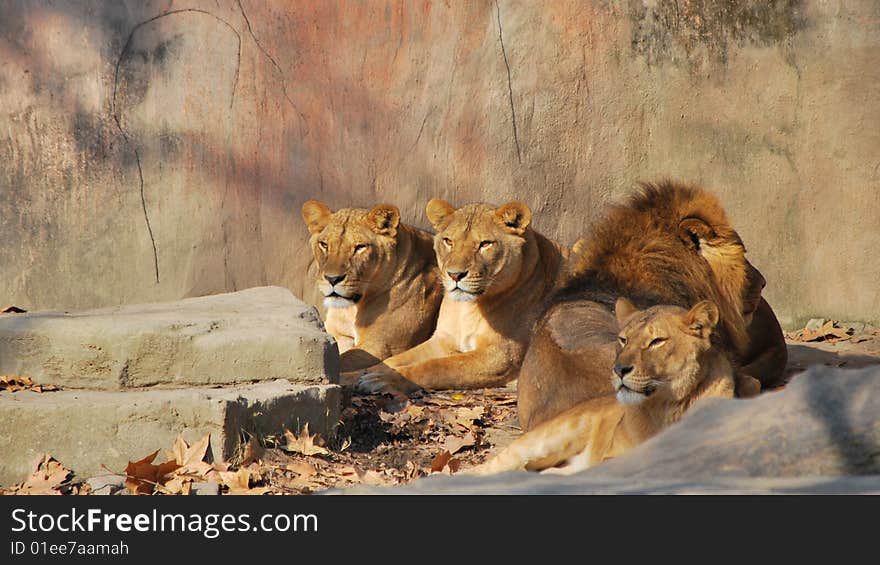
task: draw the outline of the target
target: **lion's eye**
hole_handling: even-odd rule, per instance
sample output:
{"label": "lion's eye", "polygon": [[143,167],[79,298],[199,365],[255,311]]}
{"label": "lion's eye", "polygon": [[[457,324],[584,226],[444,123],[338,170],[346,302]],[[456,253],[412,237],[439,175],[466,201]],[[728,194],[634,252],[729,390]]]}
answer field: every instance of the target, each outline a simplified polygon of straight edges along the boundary
{"label": "lion's eye", "polygon": [[661,338],[657,337],[659,338],[655,338],[649,343],[649,347],[652,348],[658,347],[664,343],[666,342],[666,338]]}
{"label": "lion's eye", "polygon": [[452,241],[450,238],[444,237],[443,240],[444,244],[449,247],[451,247],[453,242]]}
{"label": "lion's eye", "polygon": [[484,249],[489,247],[493,245],[494,243],[493,241],[485,240],[480,242],[479,247],[480,249]]}
{"label": "lion's eye", "polygon": [[368,244],[359,244],[354,247],[355,254],[363,251],[368,248]]}
{"label": "lion's eye", "polygon": [[328,244],[324,241],[320,241],[319,240],[318,245],[322,250],[327,251],[328,247]]}
{"label": "lion's eye", "polygon": [[621,336],[619,336],[618,339],[619,343],[621,346],[625,346],[627,342],[627,340],[625,337]]}

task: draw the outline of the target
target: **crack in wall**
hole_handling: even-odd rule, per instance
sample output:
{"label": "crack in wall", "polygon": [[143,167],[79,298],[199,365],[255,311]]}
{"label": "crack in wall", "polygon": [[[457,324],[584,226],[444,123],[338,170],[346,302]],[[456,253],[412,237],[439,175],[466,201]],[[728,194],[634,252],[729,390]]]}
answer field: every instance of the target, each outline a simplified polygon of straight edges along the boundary
{"label": "crack in wall", "polygon": [[512,86],[511,71],[503,40],[503,33],[500,16],[500,8],[497,0],[495,0],[496,10],[496,14],[499,32],[499,38],[503,59],[506,67],[510,109],[511,109],[513,133],[517,156],[519,163],[522,163],[521,150],[518,138],[518,134],[515,109],[513,97]]}
{"label": "crack in wall", "polygon": [[138,171],[140,196],[145,222],[152,245],[154,268],[156,284],[160,283],[160,277],[157,246],[145,198],[145,184],[140,154],[139,150],[132,141],[128,133],[122,125],[120,115],[116,105],[118,88],[120,67],[130,47],[136,32],[141,28],[160,19],[173,15],[184,13],[194,13],[210,16],[227,27],[237,37],[237,60],[229,108],[233,107],[239,76],[241,57],[241,37],[237,30],[226,21],[212,13],[199,9],[187,8],[164,12],[141,22],[134,26],[130,32],[115,65],[113,92],[111,103],[111,113],[115,123],[127,146],[133,151]]}
{"label": "crack in wall", "polygon": [[421,137],[428,118],[429,118],[432,113],[434,108],[432,106],[425,115],[422,121],[415,140],[407,152],[410,153],[415,149],[419,142]]}
{"label": "crack in wall", "polygon": [[275,59],[263,46],[254,33],[249,19],[240,0],[236,0],[239,9],[245,21],[246,26],[250,35],[259,49],[263,54],[271,63],[279,75],[282,88],[283,94],[288,103],[291,107],[301,118],[302,124],[306,126],[306,130],[302,135],[307,134],[309,130],[307,121],[304,113],[299,110],[291,98],[288,92],[285,74]]}

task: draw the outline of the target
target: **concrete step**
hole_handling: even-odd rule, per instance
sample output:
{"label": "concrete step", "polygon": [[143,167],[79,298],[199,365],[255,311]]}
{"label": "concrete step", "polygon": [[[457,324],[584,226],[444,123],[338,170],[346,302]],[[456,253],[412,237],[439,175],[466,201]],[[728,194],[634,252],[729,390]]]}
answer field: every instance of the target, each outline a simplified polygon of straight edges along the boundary
{"label": "concrete step", "polygon": [[69,388],[113,390],[161,385],[224,385],[282,378],[304,384],[326,383],[338,376],[338,350],[335,342],[325,331],[315,309],[297,299],[286,289],[278,287],[259,287],[238,292],[155,304],[133,305],[74,312],[40,312],[0,315],[0,374],[30,376],[35,382]]}
{"label": "concrete step", "polygon": [[341,389],[335,385],[297,385],[285,380],[214,389],[210,388],[160,389],[122,391],[65,390],[41,394],[28,391],[0,392],[0,484],[9,485],[22,481],[30,472],[33,461],[45,452],[50,454],[81,477],[123,472],[128,462],[137,460],[157,449],[169,449],[180,432],[188,442],[194,442],[210,432],[212,452],[216,459],[230,459],[239,448],[241,430],[262,436],[269,434],[280,435],[284,427],[296,432],[307,422],[311,431],[319,432],[327,438],[333,435],[341,410]]}

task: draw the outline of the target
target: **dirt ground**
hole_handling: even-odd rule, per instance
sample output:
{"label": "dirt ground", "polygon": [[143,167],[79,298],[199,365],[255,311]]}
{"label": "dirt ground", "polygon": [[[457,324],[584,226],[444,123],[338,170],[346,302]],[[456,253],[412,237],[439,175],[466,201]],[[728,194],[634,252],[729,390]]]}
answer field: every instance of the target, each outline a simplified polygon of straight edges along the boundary
{"label": "dirt ground", "polygon": [[[243,450],[230,462],[204,462],[208,438],[189,446],[180,438],[158,465],[146,454],[131,454],[127,478],[111,490],[118,494],[187,494],[204,490],[226,494],[310,494],[334,488],[341,489],[359,485],[400,485],[433,473],[454,473],[485,460],[490,454],[507,445],[521,433],[516,416],[516,392],[514,383],[502,389],[422,393],[409,399],[387,395],[362,396],[347,394],[336,437],[329,442],[304,430],[297,436],[289,432],[283,437],[248,437]],[[813,364],[822,364],[834,367],[857,368],[880,364],[880,330],[818,322],[815,327],[788,333],[789,360],[786,381]],[[93,487],[54,460],[46,459],[27,482],[4,489],[0,493],[34,493],[91,494]]]}
{"label": "dirt ground", "polygon": [[[308,456],[286,453],[278,449],[267,450],[262,469],[267,484],[284,492],[306,493],[331,488],[344,488],[360,484],[402,484],[435,472],[448,473],[480,463],[520,434],[516,413],[516,393],[514,383],[503,389],[434,393],[425,393],[408,401],[384,396],[351,396],[344,412],[337,441],[326,456]],[[811,365],[819,364],[852,369],[880,364],[880,331],[871,328],[847,327],[831,322],[814,330],[802,330],[787,333],[789,360],[786,372],[786,382]],[[297,470],[309,472],[307,464],[318,472],[305,476]],[[445,451],[451,454],[451,465],[446,462]]]}

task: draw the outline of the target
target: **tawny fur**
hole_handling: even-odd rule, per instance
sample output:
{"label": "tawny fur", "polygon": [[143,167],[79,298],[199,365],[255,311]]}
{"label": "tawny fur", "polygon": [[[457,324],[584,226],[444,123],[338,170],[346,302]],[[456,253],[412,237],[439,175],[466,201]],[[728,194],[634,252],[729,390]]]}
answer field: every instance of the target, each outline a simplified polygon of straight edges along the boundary
{"label": "tawny fur", "polygon": [[437,231],[434,246],[445,291],[436,329],[430,339],[410,350],[387,359],[382,363],[356,373],[358,388],[366,392],[396,390],[409,393],[418,389],[478,388],[500,386],[516,378],[530,335],[531,327],[557,281],[564,255],[563,248],[530,228],[531,212],[524,204],[513,202],[498,208],[484,204],[473,204],[457,209],[442,200],[435,199],[428,203],[427,215]]}
{"label": "tawny fur", "polygon": [[[370,366],[393,355],[398,354],[428,339],[434,330],[442,296],[431,234],[399,222],[399,212],[395,206],[379,205],[371,209],[345,208],[333,212],[320,202],[310,201],[303,205],[303,217],[311,234],[310,243],[314,257],[310,275],[323,300],[337,307],[323,307],[326,330],[336,338],[341,354],[341,371],[350,371]],[[344,279],[334,287],[325,279],[326,274],[344,275]],[[346,296],[335,296],[336,291]]]}
{"label": "tawny fur", "polygon": [[[655,306],[645,311],[638,311],[622,298],[616,310],[623,326],[620,335],[626,344],[619,346],[614,365],[616,373],[610,379],[618,395],[607,395],[582,402],[530,430],[485,463],[472,469],[468,473],[482,475],[521,469],[566,473],[577,472],[623,453],[647,440],[678,420],[696,401],[710,396],[730,398],[734,396],[735,382],[734,370],[723,351],[711,342],[710,336],[718,319],[718,310],[712,302],[699,302],[690,311],[672,306]],[[625,404],[621,400],[638,403]]]}
{"label": "tawny fur", "polygon": [[[777,381],[786,362],[785,341],[772,310],[759,294],[764,284],[763,276],[745,259],[745,248],[716,197],[701,189],[667,181],[656,184],[647,184],[625,204],[615,206],[575,244],[566,279],[537,324],[520,372],[518,405],[520,424],[528,430],[582,401],[609,393],[607,371],[614,359],[617,324],[611,312],[615,298],[625,295],[641,307],[662,304],[689,307],[704,299],[718,304],[721,320],[716,340],[732,361],[748,366],[745,372],[767,385]],[[743,395],[754,394],[753,381],[744,380]]]}

